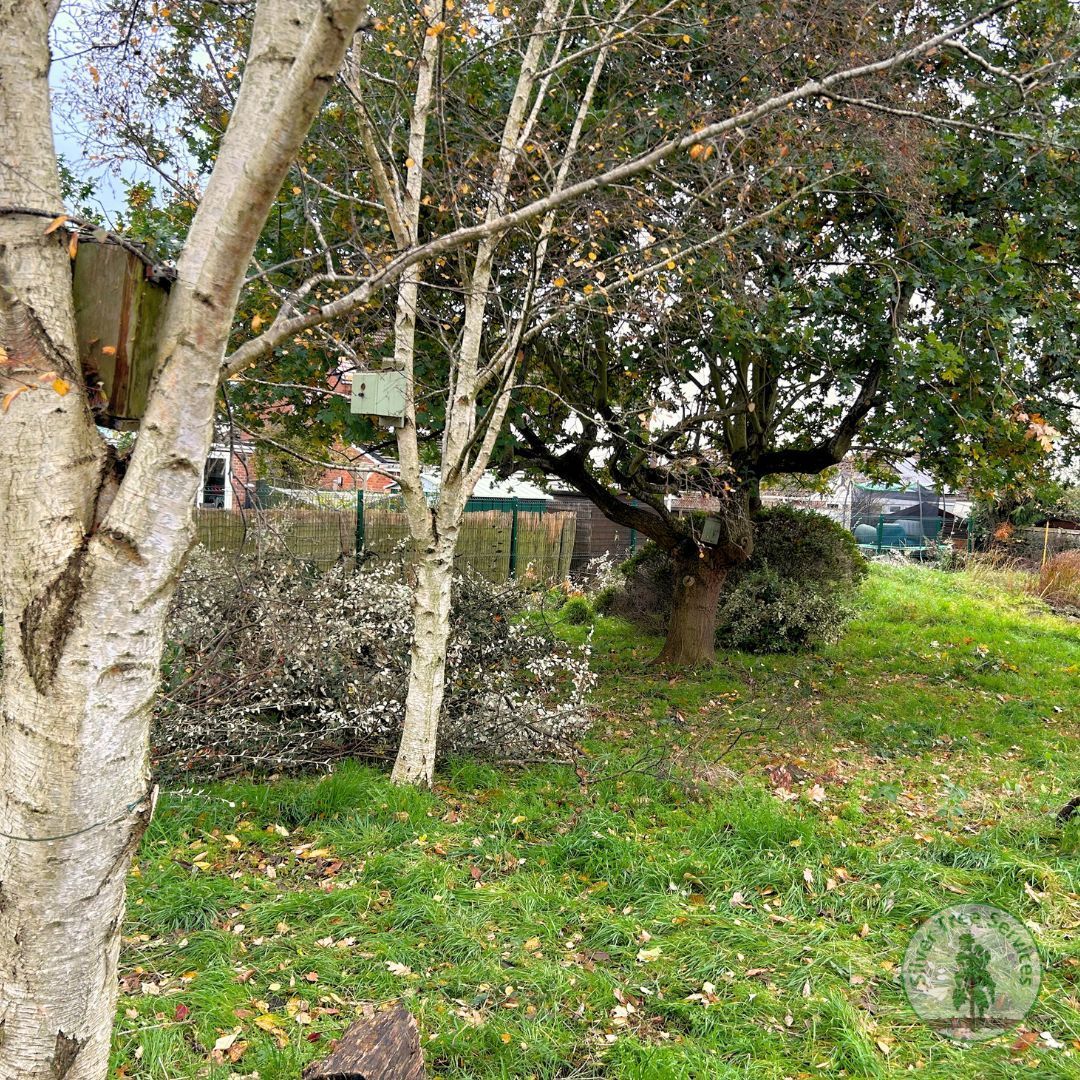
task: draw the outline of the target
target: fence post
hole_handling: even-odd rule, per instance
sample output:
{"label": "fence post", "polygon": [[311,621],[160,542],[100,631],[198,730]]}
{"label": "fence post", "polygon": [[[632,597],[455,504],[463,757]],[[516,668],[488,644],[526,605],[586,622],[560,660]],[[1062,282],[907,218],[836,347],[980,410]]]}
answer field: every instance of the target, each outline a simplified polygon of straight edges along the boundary
{"label": "fence post", "polygon": [[562,574],[562,567],[565,539],[566,524],[564,519],[560,527],[558,547],[556,556],[555,569],[552,579],[556,583],[561,580]]}
{"label": "fence post", "polygon": [[519,501],[517,497],[513,497],[511,501],[511,508],[512,516],[510,538],[510,545],[508,574],[511,579],[515,578],[517,574],[517,552],[518,530],[518,505]]}
{"label": "fence post", "polygon": [[884,519],[883,514],[879,514],[879,521],[877,527],[877,554],[882,554],[883,532]]}
{"label": "fence post", "polygon": [[358,568],[363,553],[365,541],[365,514],[364,487],[357,489],[355,534],[354,543],[356,564]]}

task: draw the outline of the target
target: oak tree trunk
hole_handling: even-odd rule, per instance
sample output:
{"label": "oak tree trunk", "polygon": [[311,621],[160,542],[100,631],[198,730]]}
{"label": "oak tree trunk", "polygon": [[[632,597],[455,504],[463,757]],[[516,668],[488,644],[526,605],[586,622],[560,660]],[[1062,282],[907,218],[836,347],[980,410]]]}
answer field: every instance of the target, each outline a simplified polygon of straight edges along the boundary
{"label": "oak tree trunk", "polygon": [[718,601],[726,580],[733,569],[750,558],[753,550],[753,529],[750,511],[750,494],[746,489],[730,493],[718,511],[710,515],[710,521],[719,529],[714,544],[683,537],[672,553],[674,577],[673,600],[665,644],[656,662],[673,666],[709,664],[714,660]]}
{"label": "oak tree trunk", "polygon": [[664,645],[656,663],[674,666],[687,666],[709,664],[714,660],[717,611],[720,594],[731,568],[730,562],[707,550],[700,552],[693,544],[679,549],[674,556],[674,585],[672,606]]}

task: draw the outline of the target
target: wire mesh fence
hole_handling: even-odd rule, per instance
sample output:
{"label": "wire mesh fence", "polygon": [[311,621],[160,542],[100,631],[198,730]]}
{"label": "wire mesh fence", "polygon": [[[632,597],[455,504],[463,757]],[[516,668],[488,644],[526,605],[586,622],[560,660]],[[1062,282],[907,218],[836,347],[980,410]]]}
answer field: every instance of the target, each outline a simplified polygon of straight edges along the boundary
{"label": "wire mesh fence", "polygon": [[[321,506],[313,500],[276,497],[268,508],[229,510],[200,508],[196,512],[198,539],[207,549],[235,554],[281,553],[324,569],[344,561],[363,559],[395,560],[405,567],[409,560],[409,531],[401,496],[380,496],[359,492],[343,500],[337,492],[338,506]],[[577,516],[572,512],[546,512],[533,500],[471,500],[464,516],[457,547],[456,566],[499,584],[512,578],[548,583],[564,580],[570,573]]]}
{"label": "wire mesh fence", "polygon": [[873,514],[852,515],[852,531],[859,546],[866,551],[880,554],[886,551],[899,549],[914,552],[922,552],[942,541],[943,520],[937,517],[929,518],[908,517],[879,513]]}

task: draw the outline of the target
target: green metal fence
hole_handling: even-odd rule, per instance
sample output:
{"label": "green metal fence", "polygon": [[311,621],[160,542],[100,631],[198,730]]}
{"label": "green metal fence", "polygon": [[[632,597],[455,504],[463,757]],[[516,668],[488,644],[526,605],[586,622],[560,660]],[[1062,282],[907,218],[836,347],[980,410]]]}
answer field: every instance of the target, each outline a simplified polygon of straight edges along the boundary
{"label": "green metal fence", "polygon": [[[404,567],[410,559],[409,533],[402,498],[356,493],[353,506],[328,507],[281,500],[271,509],[233,511],[202,509],[196,511],[199,542],[213,550],[250,553],[278,551],[325,569],[339,562],[363,559],[396,560]],[[515,577],[544,583],[564,580],[569,575],[577,518],[573,512],[543,512],[543,503],[517,499],[475,500],[468,503],[458,542],[456,565],[499,583]]]}

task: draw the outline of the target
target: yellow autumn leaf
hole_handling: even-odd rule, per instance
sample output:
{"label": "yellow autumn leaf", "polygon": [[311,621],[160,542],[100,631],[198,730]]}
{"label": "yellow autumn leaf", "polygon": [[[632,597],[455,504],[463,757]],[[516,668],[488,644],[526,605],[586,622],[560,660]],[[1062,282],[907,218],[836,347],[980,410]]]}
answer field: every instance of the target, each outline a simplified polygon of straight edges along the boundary
{"label": "yellow autumn leaf", "polygon": [[104,346],[101,351],[105,355],[110,356],[114,356],[117,351],[116,346]]}
{"label": "yellow autumn leaf", "polygon": [[256,314],[252,319],[250,324],[252,331],[257,332],[265,321],[260,314]]}
{"label": "yellow autumn leaf", "polygon": [[689,151],[690,158],[695,160],[703,154],[705,150],[705,145],[701,143],[697,143],[692,145]]}
{"label": "yellow autumn leaf", "polygon": [[69,240],[68,251],[70,259],[75,259],[77,253],[78,243],[78,233],[73,232]]}
{"label": "yellow autumn leaf", "polygon": [[563,288],[566,284],[566,279],[560,276],[554,280],[554,284],[556,288]]}
{"label": "yellow autumn leaf", "polygon": [[283,1048],[289,1046],[289,1036],[282,1029],[280,1020],[272,1014],[266,1013],[255,1018],[254,1023],[260,1029],[272,1035],[279,1048]]}
{"label": "yellow autumn leaf", "polygon": [[413,168],[415,165],[415,161],[412,157],[408,157],[405,162],[406,168],[409,169]]}
{"label": "yellow autumn leaf", "polygon": [[70,387],[67,381],[58,377],[51,382],[52,389],[60,396],[65,396],[69,391]]}
{"label": "yellow autumn leaf", "polygon": [[68,220],[68,216],[65,214],[60,214],[52,220],[45,230],[44,235],[49,235],[58,229]]}

